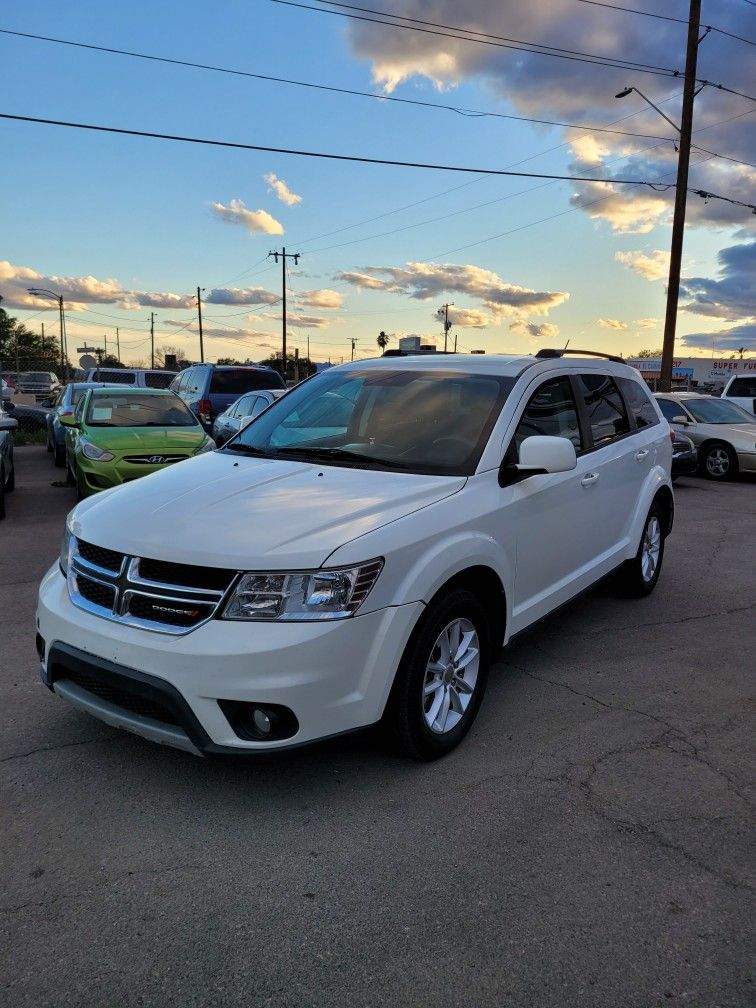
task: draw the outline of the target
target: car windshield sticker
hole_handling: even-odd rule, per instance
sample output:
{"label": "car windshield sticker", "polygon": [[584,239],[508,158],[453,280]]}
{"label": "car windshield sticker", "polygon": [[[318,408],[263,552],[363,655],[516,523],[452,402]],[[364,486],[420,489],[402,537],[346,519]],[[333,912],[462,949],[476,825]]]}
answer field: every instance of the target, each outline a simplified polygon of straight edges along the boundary
{"label": "car windshield sticker", "polygon": [[92,419],[94,422],[103,421],[109,421],[112,417],[112,407],[94,407],[92,411]]}

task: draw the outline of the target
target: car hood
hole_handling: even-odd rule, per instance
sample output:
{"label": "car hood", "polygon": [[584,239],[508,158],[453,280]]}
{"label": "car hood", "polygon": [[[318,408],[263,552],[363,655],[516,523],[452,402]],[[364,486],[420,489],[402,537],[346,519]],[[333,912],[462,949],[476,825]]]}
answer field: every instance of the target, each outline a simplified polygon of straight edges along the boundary
{"label": "car hood", "polygon": [[84,437],[99,447],[115,453],[130,452],[148,452],[163,451],[167,449],[191,451],[201,446],[206,437],[205,432],[198,425],[189,427],[176,427],[106,428],[88,427],[81,432]]}
{"label": "car hood", "polygon": [[97,545],[125,553],[183,563],[240,569],[308,569],[320,567],[337,547],[459,491],[466,482],[465,477],[435,476],[358,469],[275,459],[257,459],[213,451],[86,500],[77,506],[72,516],[73,534]]}

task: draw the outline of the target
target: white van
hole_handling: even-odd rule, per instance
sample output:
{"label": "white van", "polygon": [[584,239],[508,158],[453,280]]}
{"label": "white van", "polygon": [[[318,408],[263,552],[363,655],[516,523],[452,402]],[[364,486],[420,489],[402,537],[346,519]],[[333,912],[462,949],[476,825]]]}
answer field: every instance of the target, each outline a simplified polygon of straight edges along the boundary
{"label": "white van", "polygon": [[615,357],[568,359],[562,350],[542,350],[535,356],[428,355],[382,358],[335,367],[288,391],[220,449],[82,501],[68,516],[61,554],[40,585],[37,642],[45,684],[68,701],[113,725],[198,754],[259,752],[296,746],[383,721],[405,753],[422,760],[442,756],[460,742],[477,716],[490,665],[506,641],[610,573],[619,570],[626,592],[645,596],[657,583],[673,518],[670,429],[638,373]]}
{"label": "white van", "polygon": [[752,414],[756,415],[756,372],[750,375],[735,375],[730,378],[722,393],[722,398],[731,400]]}

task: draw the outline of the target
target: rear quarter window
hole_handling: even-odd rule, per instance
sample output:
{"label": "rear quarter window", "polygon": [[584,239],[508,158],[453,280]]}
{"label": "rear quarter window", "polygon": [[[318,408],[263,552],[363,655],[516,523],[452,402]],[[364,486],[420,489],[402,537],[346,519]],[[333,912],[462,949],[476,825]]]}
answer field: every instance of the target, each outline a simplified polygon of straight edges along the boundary
{"label": "rear quarter window", "polygon": [[660,419],[651,399],[645,388],[639,383],[630,379],[618,378],[617,381],[625,397],[638,429],[653,426],[660,423]]}
{"label": "rear quarter window", "polygon": [[587,373],[577,376],[578,385],[582,393],[586,409],[594,446],[599,447],[627,434],[631,430],[623,401],[616,383],[611,376],[598,373]]}

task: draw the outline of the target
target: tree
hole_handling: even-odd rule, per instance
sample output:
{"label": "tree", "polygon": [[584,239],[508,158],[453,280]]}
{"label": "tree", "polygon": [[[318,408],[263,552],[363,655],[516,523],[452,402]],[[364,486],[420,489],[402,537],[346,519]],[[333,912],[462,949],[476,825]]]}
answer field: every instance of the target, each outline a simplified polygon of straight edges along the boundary
{"label": "tree", "polygon": [[389,336],[382,330],[379,334],[377,338],[377,343],[381,351],[385,351],[386,348],[389,342]]}
{"label": "tree", "polygon": [[41,334],[32,331],[14,317],[10,316],[0,304],[0,365],[4,371],[30,371],[35,370],[60,372],[60,354],[57,339],[52,335],[46,336],[43,343]]}
{"label": "tree", "polygon": [[165,359],[167,355],[175,355],[177,362],[186,359],[186,348],[180,345],[164,344],[155,347],[154,359],[156,368],[165,368]]}
{"label": "tree", "polygon": [[217,358],[217,365],[225,365],[242,366],[243,362],[234,358],[230,357]]}
{"label": "tree", "polygon": [[657,349],[644,349],[638,352],[635,356],[639,359],[652,359],[661,358],[662,354],[662,348]]}
{"label": "tree", "polygon": [[[315,373],[316,369],[310,360],[305,356],[300,356],[298,363],[300,380],[309,376]],[[281,369],[281,356],[274,354],[259,362],[261,365],[272,368],[280,373]],[[287,361],[286,376],[287,380],[294,380],[295,374],[294,353],[287,353]]]}

